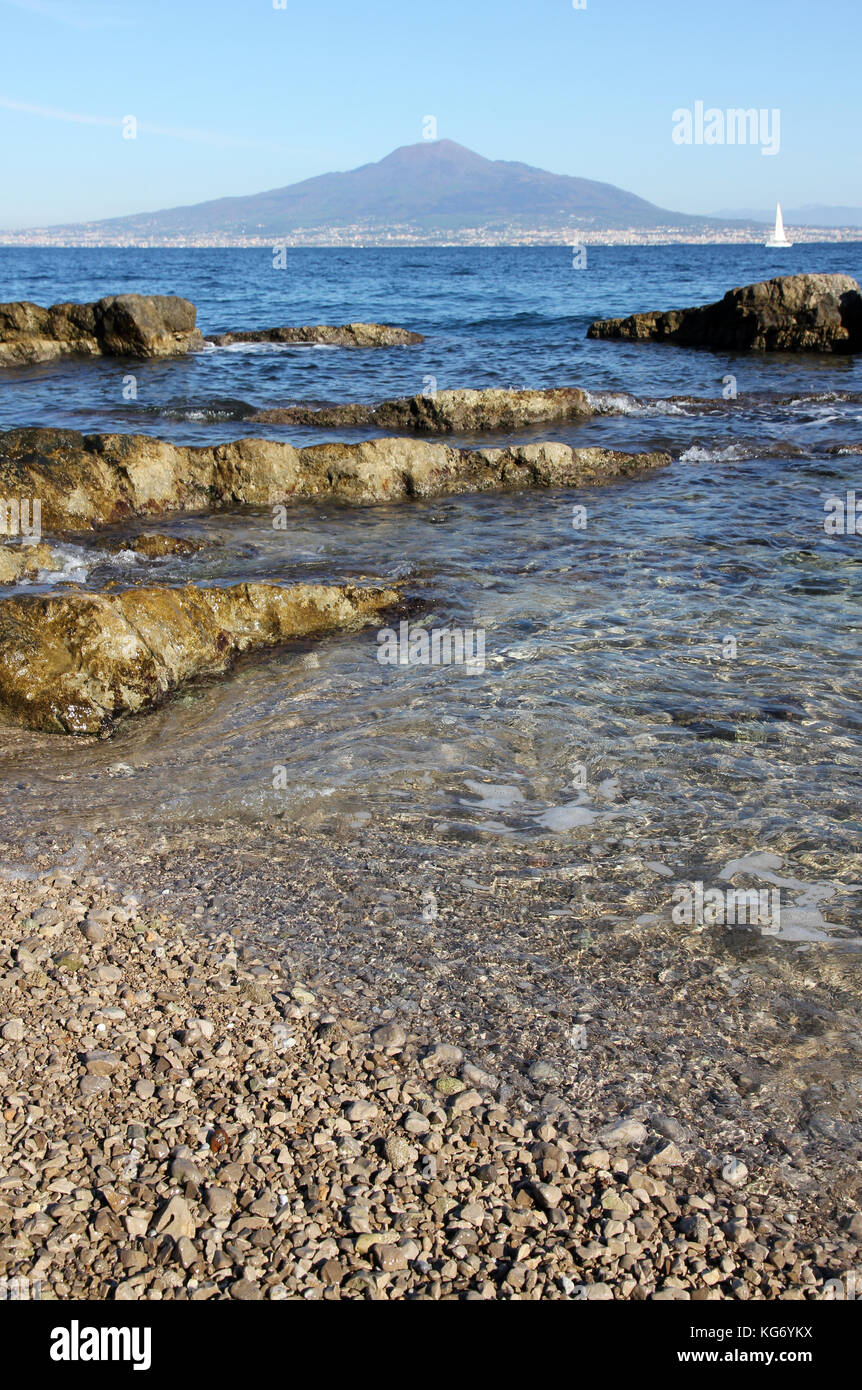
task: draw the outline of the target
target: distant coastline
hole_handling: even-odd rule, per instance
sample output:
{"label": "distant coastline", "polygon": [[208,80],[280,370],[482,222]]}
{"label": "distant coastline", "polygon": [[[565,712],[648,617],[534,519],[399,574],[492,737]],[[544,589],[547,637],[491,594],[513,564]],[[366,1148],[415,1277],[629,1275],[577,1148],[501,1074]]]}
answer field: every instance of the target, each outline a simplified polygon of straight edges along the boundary
{"label": "distant coastline", "polygon": [[[676,227],[585,229],[574,227],[524,230],[480,228],[449,230],[435,234],[406,224],[385,230],[377,228],[341,227],[294,230],[282,236],[221,234],[130,236],[112,235],[93,229],[36,228],[23,231],[0,231],[0,246],[86,248],[122,247],[159,249],[180,248],[270,248],[274,246],[331,248],[444,247],[615,245],[639,246],[678,244],[707,245],[756,245],[763,242],[768,228],[755,226],[694,229]],[[862,227],[822,228],[789,226],[787,230],[795,244],[862,242]]]}

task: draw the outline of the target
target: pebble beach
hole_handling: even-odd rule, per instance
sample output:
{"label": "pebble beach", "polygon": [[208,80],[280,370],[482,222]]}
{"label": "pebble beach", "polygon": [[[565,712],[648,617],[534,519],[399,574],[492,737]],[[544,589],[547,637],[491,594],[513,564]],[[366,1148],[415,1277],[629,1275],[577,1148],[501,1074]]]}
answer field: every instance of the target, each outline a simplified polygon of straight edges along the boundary
{"label": "pebble beach", "polygon": [[[429,1299],[829,1300],[856,1261],[862,1224],[855,1167],[848,1147],[859,1099],[858,1007],[844,955],[810,959],[804,981],[772,954],[627,922],[585,924],[550,947],[538,916],[571,900],[570,882],[549,856],[515,855],[502,882],[492,853],[475,852],[469,892],[428,845],[436,882],[382,827],[358,850],[296,835],[232,846],[215,831],[165,842],[154,852],[121,840],[113,846],[109,874],[30,862],[0,882],[0,1152],[0,1277],[42,1299],[142,1300]],[[247,885],[240,918],[219,906],[238,871]],[[278,871],[257,879],[248,869],[256,854]],[[280,947],[267,927],[278,912]],[[318,864],[312,893],[304,866]]]}

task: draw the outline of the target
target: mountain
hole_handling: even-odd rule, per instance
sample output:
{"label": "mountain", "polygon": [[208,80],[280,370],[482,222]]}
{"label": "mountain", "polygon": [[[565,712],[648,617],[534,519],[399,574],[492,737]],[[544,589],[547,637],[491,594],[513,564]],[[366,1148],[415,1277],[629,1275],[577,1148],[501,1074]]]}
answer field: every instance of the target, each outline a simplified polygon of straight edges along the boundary
{"label": "mountain", "polygon": [[[782,208],[785,224],[799,227],[836,228],[862,227],[862,208],[858,207],[810,204],[795,208]],[[714,218],[722,220],[737,219],[760,222],[770,225],[774,223],[775,207],[771,209],[750,209],[724,210],[711,214]]]}
{"label": "mountain", "polygon": [[324,174],[257,195],[221,198],[198,204],[49,230],[56,236],[60,234],[110,242],[200,240],[229,242],[246,239],[270,240],[299,235],[306,239],[402,239],[404,231],[432,241],[473,232],[497,241],[531,232],[547,233],[558,229],[571,236],[581,230],[683,228],[692,231],[710,226],[709,220],[670,212],[611,184],[547,172],[520,162],[490,160],[448,139],[400,147],[383,159],[350,171]]}

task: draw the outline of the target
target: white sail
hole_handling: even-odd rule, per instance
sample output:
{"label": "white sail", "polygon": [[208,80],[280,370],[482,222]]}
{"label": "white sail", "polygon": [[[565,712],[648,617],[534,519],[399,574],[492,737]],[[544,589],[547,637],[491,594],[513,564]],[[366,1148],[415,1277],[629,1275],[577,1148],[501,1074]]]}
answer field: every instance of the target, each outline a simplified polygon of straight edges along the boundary
{"label": "white sail", "polygon": [[769,248],[784,248],[789,247],[793,244],[787,238],[784,227],[781,207],[780,202],[777,203],[775,225],[774,231],[771,237],[767,239],[765,245]]}

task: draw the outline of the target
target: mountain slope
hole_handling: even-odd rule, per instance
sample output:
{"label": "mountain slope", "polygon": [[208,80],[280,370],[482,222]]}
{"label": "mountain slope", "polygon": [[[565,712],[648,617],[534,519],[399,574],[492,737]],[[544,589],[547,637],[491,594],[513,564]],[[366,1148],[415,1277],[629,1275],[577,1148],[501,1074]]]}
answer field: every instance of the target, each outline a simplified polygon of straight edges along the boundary
{"label": "mountain slope", "polygon": [[127,237],[280,237],[300,230],[361,228],[384,234],[389,228],[409,226],[425,233],[456,232],[468,228],[523,228],[550,227],[617,228],[692,227],[706,220],[669,212],[610,184],[552,173],[513,161],[489,160],[452,141],[442,140],[401,147],[380,161],[346,172],[325,174],[256,195],[217,199],[194,205],[86,224],[87,230]]}

